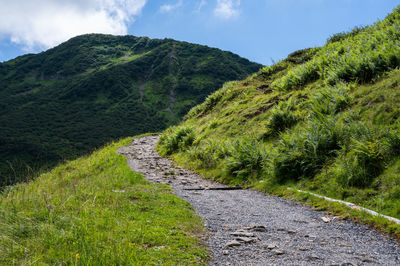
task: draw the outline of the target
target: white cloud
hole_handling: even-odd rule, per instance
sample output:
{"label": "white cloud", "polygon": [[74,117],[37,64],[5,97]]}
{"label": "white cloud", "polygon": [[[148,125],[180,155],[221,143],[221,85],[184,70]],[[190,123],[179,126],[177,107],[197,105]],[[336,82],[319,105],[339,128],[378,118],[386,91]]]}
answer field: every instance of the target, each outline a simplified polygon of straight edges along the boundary
{"label": "white cloud", "polygon": [[135,16],[139,15],[147,0],[11,0],[0,0],[0,35],[8,37],[12,42],[23,45],[26,50],[30,51],[52,47],[70,38],[81,34],[90,33],[104,33],[122,35],[127,33],[128,23],[133,21]]}
{"label": "white cloud", "polygon": [[175,4],[166,4],[161,6],[160,8],[160,12],[165,13],[173,11],[175,9],[179,8],[183,4],[182,0],[180,0]]}
{"label": "white cloud", "polygon": [[238,9],[240,5],[240,0],[217,0],[217,5],[215,9],[214,10],[214,14],[218,17],[225,19],[229,19],[235,17],[239,15],[239,9]]}
{"label": "white cloud", "polygon": [[203,7],[204,6],[208,3],[207,2],[206,0],[200,0],[200,2],[199,3],[196,11],[200,12]]}

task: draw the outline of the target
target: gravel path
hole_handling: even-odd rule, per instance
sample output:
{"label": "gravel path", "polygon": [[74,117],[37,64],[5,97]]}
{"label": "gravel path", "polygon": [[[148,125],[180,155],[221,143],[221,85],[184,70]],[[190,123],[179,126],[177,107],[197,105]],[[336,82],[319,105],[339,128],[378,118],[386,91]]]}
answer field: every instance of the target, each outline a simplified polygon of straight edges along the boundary
{"label": "gravel path", "polygon": [[131,146],[121,148],[118,152],[128,157],[128,163],[132,170],[143,174],[150,182],[168,184],[173,188],[177,195],[191,203],[198,215],[202,218],[209,233],[205,240],[210,249],[211,257],[210,265],[388,265],[400,265],[400,246],[398,242],[370,229],[369,227],[356,224],[352,222],[339,220],[312,209],[278,197],[265,195],[260,192],[249,190],[223,190],[227,186],[208,180],[202,179],[199,175],[180,167],[174,167],[171,161],[160,157],[154,149],[158,139],[157,135],[135,139]]}

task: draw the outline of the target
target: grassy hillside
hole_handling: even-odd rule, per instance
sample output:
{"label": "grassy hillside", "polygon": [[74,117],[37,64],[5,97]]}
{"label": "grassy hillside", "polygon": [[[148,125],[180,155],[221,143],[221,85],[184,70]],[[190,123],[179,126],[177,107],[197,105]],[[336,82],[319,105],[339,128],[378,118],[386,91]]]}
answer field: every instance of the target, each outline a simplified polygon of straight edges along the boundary
{"label": "grassy hillside", "polygon": [[226,83],[222,88],[209,96],[205,101],[190,111],[181,125],[166,129],[157,147],[162,154],[168,155],[209,177],[231,184],[255,186],[266,191],[282,193],[288,185],[339,199],[346,200],[400,219],[400,16],[400,7],[384,19],[371,26],[332,36],[324,47],[303,50],[295,52],[273,66],[266,67],[244,80]]}
{"label": "grassy hillside", "polygon": [[217,89],[226,81],[245,77],[249,74],[257,71],[261,66],[231,53],[203,46],[167,39],[161,40],[128,36],[118,36],[91,34],[76,37],[54,48],[39,54],[22,56],[10,61],[0,64],[0,186],[15,183],[41,168],[53,166],[61,160],[74,158],[115,139],[147,132],[156,132],[178,122],[189,109],[204,100],[207,95]]}
{"label": "grassy hillside", "polygon": [[0,194],[0,265],[7,265],[136,265],[184,265],[203,264],[207,257],[207,252],[198,239],[203,230],[201,221],[195,214],[190,205],[172,194],[168,186],[151,184],[140,175],[131,171],[127,165],[124,157],[115,153],[118,147],[130,144],[131,137],[116,143],[111,144],[88,156],[66,163],[41,176],[29,183],[24,183],[9,187]]}

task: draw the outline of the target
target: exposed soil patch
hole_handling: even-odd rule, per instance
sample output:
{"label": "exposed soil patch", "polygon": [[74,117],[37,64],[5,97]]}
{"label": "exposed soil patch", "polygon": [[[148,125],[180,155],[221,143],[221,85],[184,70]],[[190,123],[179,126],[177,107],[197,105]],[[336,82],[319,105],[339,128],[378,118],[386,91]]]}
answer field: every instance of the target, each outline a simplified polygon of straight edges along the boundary
{"label": "exposed soil patch", "polygon": [[128,157],[128,163],[132,170],[142,173],[150,182],[168,184],[173,188],[177,195],[190,202],[198,214],[203,220],[208,231],[208,235],[205,240],[210,249],[212,259],[209,265],[352,265],[400,265],[400,247],[398,242],[379,233],[366,226],[359,225],[349,221],[343,221],[313,210],[308,207],[277,197],[265,195],[257,191],[236,189],[230,190],[224,185],[202,178],[198,175],[181,167],[174,167],[170,160],[160,157],[154,148],[158,140],[157,135],[135,139],[131,146],[121,148],[118,152]]}

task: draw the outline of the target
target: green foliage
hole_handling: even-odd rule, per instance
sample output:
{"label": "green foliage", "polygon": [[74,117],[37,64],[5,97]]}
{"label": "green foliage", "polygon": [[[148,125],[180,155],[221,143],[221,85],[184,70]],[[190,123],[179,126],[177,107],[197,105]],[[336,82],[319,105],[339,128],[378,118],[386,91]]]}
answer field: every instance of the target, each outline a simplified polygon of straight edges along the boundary
{"label": "green foliage", "polygon": [[236,81],[232,81],[224,83],[222,89],[216,91],[208,96],[203,103],[192,108],[185,117],[185,119],[193,118],[194,117],[204,115],[211,111],[212,111],[213,107],[222,99],[224,95],[230,94],[233,92],[229,89],[237,83]]}
{"label": "green foliage", "polygon": [[266,79],[286,69],[291,66],[305,63],[312,59],[315,54],[318,50],[318,48],[310,48],[306,49],[298,50],[289,54],[287,58],[283,60],[273,64],[273,65],[262,68],[258,74],[260,76]]}
{"label": "green foliage", "polygon": [[195,140],[194,129],[187,127],[171,127],[164,132],[161,136],[159,141],[159,145],[160,149],[159,150],[161,155],[166,156],[164,155],[169,155],[175,152],[184,150],[191,146]]}
{"label": "green foliage", "polygon": [[304,125],[302,125],[293,132],[289,132],[281,135],[277,148],[272,158],[272,169],[274,176],[278,182],[283,182],[290,179],[297,180],[302,177],[312,177],[321,169],[328,158],[334,156],[339,148],[339,143],[342,136],[342,124],[337,121],[335,117],[322,117],[322,119],[314,118],[310,120]]}
{"label": "green foliage", "polygon": [[328,86],[318,91],[311,97],[310,102],[310,107],[314,116],[321,116],[335,114],[343,110],[350,104],[351,100],[349,93],[349,90],[347,86],[342,86],[332,87]]}
{"label": "green foliage", "polygon": [[96,34],[90,34],[76,37],[48,51],[34,55],[23,56],[0,65],[0,187],[22,181],[27,181],[27,177],[35,174],[41,169],[48,169],[65,160],[76,158],[111,140],[143,133],[160,131],[178,122],[188,111],[227,81],[243,78],[259,69],[261,65],[253,63],[234,54],[209,47],[166,39],[161,40],[128,36],[116,36]]}
{"label": "green foliage", "polygon": [[197,142],[188,150],[188,154],[189,158],[197,163],[197,166],[202,169],[207,169],[214,168],[224,159],[231,154],[229,147],[223,142],[219,140],[217,141],[213,139],[207,139],[201,143]]}
{"label": "green foliage", "polygon": [[281,132],[295,125],[299,120],[299,116],[293,112],[295,108],[295,104],[292,98],[287,101],[280,102],[271,112],[269,122],[267,126],[269,130],[265,136],[266,137],[270,135],[277,136]]}
{"label": "green foliage", "polygon": [[360,33],[364,28],[365,27],[359,26],[354,27],[351,31],[347,32],[342,32],[332,35],[327,41],[327,43],[332,43],[341,41],[351,37],[353,37]]}
{"label": "green foliage", "polygon": [[335,37],[317,52],[313,59],[301,65],[293,67],[288,73],[281,78],[274,81],[272,85],[276,89],[286,91],[303,87],[308,83],[316,80],[320,78],[329,84],[334,85],[342,81],[364,83],[369,82],[386,71],[396,68],[399,64],[400,60],[400,20],[399,18],[400,10],[398,7],[394,12],[383,21],[379,21],[372,26],[357,30],[348,34],[340,34]]}
{"label": "green foliage", "polygon": [[265,145],[261,142],[259,142],[251,138],[243,138],[239,139],[235,139],[232,143],[228,144],[230,152],[229,151],[229,156],[226,157],[224,164],[224,170],[230,181],[230,182],[239,183],[254,181],[255,178],[261,178],[264,172],[265,174],[264,167],[267,161],[267,151]]}
{"label": "green foliage", "polygon": [[288,71],[286,75],[281,78],[276,80],[272,83],[272,87],[282,91],[287,91],[292,89],[299,88],[307,84],[316,80],[320,77],[318,71],[318,66],[314,62],[314,58],[313,61],[309,61]]}
{"label": "green foliage", "polygon": [[207,252],[197,236],[202,230],[202,223],[188,203],[175,196],[167,186],[151,184],[140,175],[131,171],[127,165],[124,157],[115,153],[120,146],[130,145],[131,139],[126,139],[120,142],[112,144],[95,152],[91,155],[67,163],[58,167],[27,184],[20,184],[7,188],[0,196],[0,265],[64,265],[154,265],[158,264],[173,265],[192,265],[205,263]]}
{"label": "green foliage", "polygon": [[346,132],[345,136],[343,136],[343,146],[335,166],[333,169],[333,173],[337,180],[338,184],[344,187],[354,186],[355,187],[364,188],[370,186],[376,177],[384,171],[385,163],[385,159],[390,159],[385,154],[384,137],[382,133],[367,126],[363,123],[357,122],[353,122]]}
{"label": "green foliage", "polygon": [[361,140],[352,139],[350,146],[351,150],[340,158],[336,173],[336,177],[339,184],[345,187],[350,186],[361,187],[361,188],[369,186],[373,181],[384,169],[384,160],[382,146],[376,141]]}
{"label": "green foliage", "polygon": [[400,154],[400,130],[399,126],[396,126],[396,128],[390,130],[386,135],[386,140],[387,148],[386,154],[387,152],[389,156],[399,156]]}

